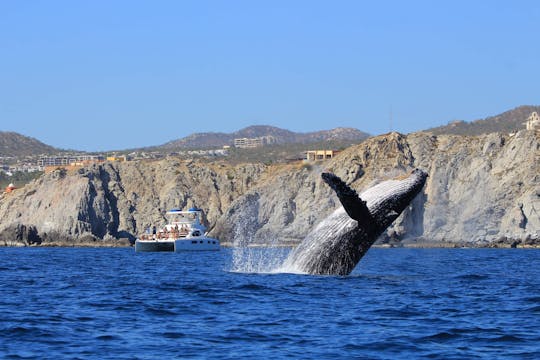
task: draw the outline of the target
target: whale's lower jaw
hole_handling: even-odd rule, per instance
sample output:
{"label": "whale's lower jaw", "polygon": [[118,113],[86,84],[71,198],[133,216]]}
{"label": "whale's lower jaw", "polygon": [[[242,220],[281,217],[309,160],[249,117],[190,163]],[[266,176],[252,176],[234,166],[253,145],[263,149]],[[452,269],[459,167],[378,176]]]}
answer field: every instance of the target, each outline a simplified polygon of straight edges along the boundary
{"label": "whale's lower jaw", "polygon": [[377,239],[410,203],[422,189],[428,175],[420,170],[414,170],[408,178],[401,180],[391,180],[375,186],[365,191],[361,196],[368,201],[363,201],[357,194],[333,174],[324,174],[323,178],[336,192],[343,206],[337,210],[315,227],[298,247],[294,249],[285,262],[281,270],[285,272],[301,273],[319,275],[348,275]]}

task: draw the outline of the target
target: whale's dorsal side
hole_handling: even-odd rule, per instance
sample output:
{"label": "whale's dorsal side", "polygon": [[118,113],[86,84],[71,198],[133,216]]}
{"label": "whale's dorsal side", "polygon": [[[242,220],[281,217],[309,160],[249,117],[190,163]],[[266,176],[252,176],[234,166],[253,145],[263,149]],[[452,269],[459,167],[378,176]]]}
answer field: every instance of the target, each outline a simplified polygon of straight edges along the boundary
{"label": "whale's dorsal side", "polygon": [[366,202],[361,199],[355,190],[351,188],[337,176],[331,173],[322,173],[322,178],[336,193],[347,214],[354,220],[358,221],[359,225],[366,229],[372,228],[374,220],[367,206]]}

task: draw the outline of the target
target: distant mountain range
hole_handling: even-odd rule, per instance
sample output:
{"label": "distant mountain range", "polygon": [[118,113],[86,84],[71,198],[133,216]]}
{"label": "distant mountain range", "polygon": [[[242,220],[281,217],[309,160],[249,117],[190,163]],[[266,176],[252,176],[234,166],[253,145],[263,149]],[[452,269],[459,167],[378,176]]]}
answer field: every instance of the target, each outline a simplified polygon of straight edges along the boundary
{"label": "distant mountain range", "polygon": [[34,138],[25,136],[14,132],[8,132],[0,131],[0,157],[15,157],[57,153],[61,150],[45,144],[39,141]]}
{"label": "distant mountain range", "polygon": [[233,145],[235,138],[251,138],[266,137],[270,136],[274,138],[276,144],[289,144],[293,143],[300,144],[329,141],[362,141],[369,137],[370,135],[357,129],[351,128],[334,128],[336,129],[304,133],[299,133],[271,126],[257,125],[259,126],[251,126],[232,133],[216,133],[212,132],[206,133],[196,133],[183,138],[171,141],[163,145],[156,147],[163,149],[183,149],[210,148],[221,147],[227,145]]}
{"label": "distant mountain range", "polygon": [[[303,133],[299,133],[271,126],[258,125],[248,127],[232,133],[219,133],[215,132],[197,133],[156,146],[150,149],[167,151],[178,149],[204,149],[220,147],[233,144],[235,138],[254,138],[266,136],[272,136],[277,144],[304,144],[330,142],[359,142],[369,137],[370,135],[357,129],[351,128],[337,128],[330,130]],[[540,112],[540,106],[521,106],[498,115],[470,122],[460,121],[453,121],[446,125],[424,130],[436,134],[478,135],[486,133],[499,132],[508,133],[517,131],[525,128],[524,122],[533,111]],[[32,138],[13,132],[6,132],[0,131],[0,157],[9,157],[32,156],[43,154],[51,154],[63,151]]]}
{"label": "distant mountain range", "polygon": [[505,112],[501,114],[483,119],[476,120],[471,122],[459,121],[454,121],[444,126],[437,127],[426,130],[426,131],[434,133],[436,135],[444,134],[467,135],[478,135],[496,132],[511,133],[525,128],[524,124],[531,113],[535,111],[540,113],[540,106],[521,106]]}

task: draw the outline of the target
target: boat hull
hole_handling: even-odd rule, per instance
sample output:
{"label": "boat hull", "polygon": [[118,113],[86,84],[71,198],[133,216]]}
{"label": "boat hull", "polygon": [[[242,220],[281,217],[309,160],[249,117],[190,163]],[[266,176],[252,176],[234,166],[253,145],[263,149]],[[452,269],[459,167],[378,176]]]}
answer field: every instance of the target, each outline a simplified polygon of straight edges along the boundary
{"label": "boat hull", "polygon": [[196,238],[188,238],[178,239],[174,241],[174,251],[178,253],[178,252],[191,251],[215,251],[220,250],[220,242],[216,239],[204,237],[198,237]]}
{"label": "boat hull", "polygon": [[175,244],[174,240],[143,240],[137,239],[135,242],[135,252],[173,252],[175,249]]}

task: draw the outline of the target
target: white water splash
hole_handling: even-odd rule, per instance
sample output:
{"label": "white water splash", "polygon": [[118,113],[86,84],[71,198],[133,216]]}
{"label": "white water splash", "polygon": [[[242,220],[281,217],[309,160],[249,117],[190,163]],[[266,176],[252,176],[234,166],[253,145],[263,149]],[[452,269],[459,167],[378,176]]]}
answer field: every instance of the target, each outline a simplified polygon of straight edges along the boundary
{"label": "white water splash", "polygon": [[277,247],[278,239],[273,239],[264,241],[265,246],[255,246],[255,234],[261,227],[258,221],[258,197],[252,197],[250,201],[242,208],[242,216],[238,218],[234,228],[234,236],[231,266],[229,271],[243,273],[273,273],[278,271],[290,250],[289,248]]}
{"label": "white water splash", "polygon": [[290,248],[264,247],[235,247],[233,250],[232,265],[231,272],[246,273],[275,273],[282,272],[281,268],[284,261],[287,257],[290,251]]}

